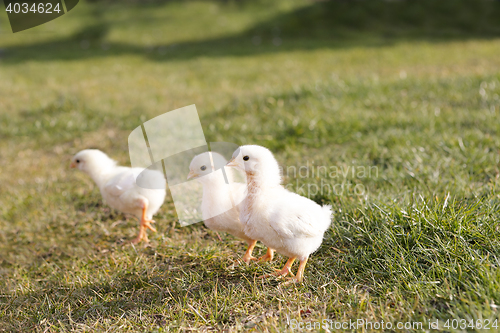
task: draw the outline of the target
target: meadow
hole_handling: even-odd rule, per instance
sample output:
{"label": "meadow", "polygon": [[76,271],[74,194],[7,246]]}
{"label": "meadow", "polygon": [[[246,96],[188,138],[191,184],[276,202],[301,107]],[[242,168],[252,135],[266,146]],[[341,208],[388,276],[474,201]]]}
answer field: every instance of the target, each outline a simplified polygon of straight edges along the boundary
{"label": "meadow", "polygon": [[[0,16],[0,332],[52,332],[291,331],[294,323],[304,325],[329,319],[336,322],[364,321],[393,323],[393,331],[422,331],[437,320],[445,331],[497,331],[493,324],[500,319],[500,20],[499,1],[310,1],[306,0],[246,1],[126,1],[82,2],[68,14],[38,28],[12,34],[5,13]],[[193,103],[197,106],[207,140],[262,145],[272,150],[284,171],[284,184],[290,189],[333,207],[334,219],[321,247],[309,260],[303,284],[285,285],[276,279],[257,279],[287,261],[279,254],[273,262],[230,267],[245,250],[244,243],[228,235],[211,232],[201,223],[181,228],[170,195],[155,219],[158,233],[149,233],[150,246],[129,244],[137,232],[137,221],[106,207],[90,177],[69,168],[70,157],[83,148],[99,148],[124,165],[129,165],[127,138],[131,130],[155,116]],[[445,327],[447,320],[465,320],[467,327]],[[423,326],[396,328],[397,323],[419,323]],[[263,254],[264,247],[259,244],[255,255]],[[490,320],[490,330],[478,325]]]}

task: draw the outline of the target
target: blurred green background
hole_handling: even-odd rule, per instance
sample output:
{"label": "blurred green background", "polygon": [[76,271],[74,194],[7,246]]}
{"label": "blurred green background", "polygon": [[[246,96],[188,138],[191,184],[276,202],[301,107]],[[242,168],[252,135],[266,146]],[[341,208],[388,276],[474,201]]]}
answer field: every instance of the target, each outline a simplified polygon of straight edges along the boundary
{"label": "blurred green background", "polygon": [[[294,0],[258,1],[82,1],[71,12],[47,24],[13,35],[4,11],[0,21],[0,331],[144,331],[233,330],[282,331],[290,329],[289,319],[307,322],[328,318],[337,320],[414,321],[428,324],[429,320],[466,319],[468,330],[476,330],[477,319],[497,320],[500,301],[499,173],[500,153],[500,2],[487,0],[327,1]],[[263,145],[271,149],[284,169],[295,166],[362,167],[377,169],[370,177],[353,174],[293,176],[285,174],[284,183],[297,192],[301,186],[341,185],[342,192],[311,191],[304,193],[317,202],[332,204],[336,215],[322,247],[309,261],[304,284],[285,288],[278,281],[253,279],[285,263],[280,255],[276,262],[228,269],[244,248],[243,243],[227,235],[217,235],[200,224],[180,228],[170,196],[157,217],[158,233],[151,235],[151,247],[130,247],[138,222],[103,206],[98,190],[86,175],[68,170],[69,158],[80,149],[98,147],[123,164],[129,165],[127,139],[130,131],[155,115],[196,103],[207,140]]]}

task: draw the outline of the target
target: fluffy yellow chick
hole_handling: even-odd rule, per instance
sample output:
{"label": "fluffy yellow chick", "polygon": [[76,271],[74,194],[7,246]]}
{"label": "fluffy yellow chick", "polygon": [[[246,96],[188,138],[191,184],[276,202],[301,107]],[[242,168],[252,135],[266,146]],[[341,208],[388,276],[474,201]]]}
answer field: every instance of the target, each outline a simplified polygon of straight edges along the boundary
{"label": "fluffy yellow chick", "polygon": [[[111,207],[124,213],[128,213],[137,217],[140,221],[139,234],[133,241],[134,244],[138,243],[143,240],[147,243],[149,241],[147,235],[147,229],[154,231],[157,230],[150,224],[155,222],[152,218],[160,208],[164,201],[166,193],[166,182],[162,173],[158,171],[139,168],[132,168],[116,165],[117,163],[100,150],[92,149],[87,149],[79,152],[72,158],[70,166],[78,169],[88,174],[94,181],[99,188],[104,201]],[[136,180],[139,176],[141,181],[141,186],[137,185]]]}
{"label": "fluffy yellow chick", "polygon": [[[240,212],[240,219],[244,226],[244,232],[248,237],[261,241],[267,246],[273,248],[279,253],[290,258],[283,269],[278,271],[274,275],[284,277],[289,274],[293,276],[289,282],[299,282],[303,280],[305,266],[310,255],[320,247],[325,231],[330,227],[332,216],[331,206],[321,206],[309,199],[287,190],[281,185],[281,178],[279,166],[272,153],[266,148],[255,145],[246,145],[238,148],[234,153],[232,160],[226,165],[238,168],[246,173],[247,177],[248,193],[241,205]],[[291,266],[296,259],[301,261],[296,275],[291,274]]]}

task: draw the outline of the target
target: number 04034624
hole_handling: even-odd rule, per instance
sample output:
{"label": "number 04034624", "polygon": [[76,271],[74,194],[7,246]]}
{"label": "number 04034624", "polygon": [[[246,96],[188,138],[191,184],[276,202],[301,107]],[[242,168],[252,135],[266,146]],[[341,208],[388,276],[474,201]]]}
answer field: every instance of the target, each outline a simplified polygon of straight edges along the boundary
{"label": "number 04034624", "polygon": [[46,14],[59,13],[63,10],[60,7],[59,2],[54,5],[51,3],[9,3],[6,8],[7,13],[14,13],[18,14],[23,13],[44,13]]}
{"label": "number 04034624", "polygon": [[451,319],[453,320],[448,319],[444,324],[443,327],[447,329],[462,329],[460,330],[470,329],[474,330],[475,329],[489,330],[492,329],[496,331],[499,327],[497,319],[493,320],[485,319],[470,320],[462,319]]}

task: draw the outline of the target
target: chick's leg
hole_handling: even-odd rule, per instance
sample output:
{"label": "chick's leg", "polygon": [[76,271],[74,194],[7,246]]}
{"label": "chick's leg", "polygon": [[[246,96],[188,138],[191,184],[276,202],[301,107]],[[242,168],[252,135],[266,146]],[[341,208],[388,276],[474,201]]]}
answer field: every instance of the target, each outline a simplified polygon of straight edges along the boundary
{"label": "chick's leg", "polygon": [[308,258],[304,259],[305,260],[300,261],[300,263],[296,276],[289,278],[289,279],[286,283],[286,284],[291,283],[302,282],[303,280],[305,267],[308,260]]}
{"label": "chick's leg", "polygon": [[256,258],[252,256],[252,253],[255,246],[257,242],[257,240],[250,240],[252,241],[248,241],[248,246],[247,250],[243,256],[242,259],[245,263],[250,264],[248,263],[252,260],[257,260]]}
{"label": "chick's leg", "polygon": [[266,254],[258,259],[260,261],[272,261],[274,256],[274,250],[270,248],[268,248]]}
{"label": "chick's leg", "polygon": [[276,270],[276,272],[274,273],[264,275],[259,278],[267,278],[273,276],[280,277],[284,277],[288,275],[289,274],[293,276],[293,273],[291,272],[291,268],[296,258],[294,257],[288,260],[282,270]]}
{"label": "chick's leg", "polygon": [[147,212],[148,204],[147,200],[141,200],[142,210],[142,215],[141,217],[138,236],[131,242],[135,244],[136,244],[143,240],[148,244],[149,240],[147,236],[147,229],[149,229],[154,232],[156,232],[156,229],[150,224],[156,222],[153,220],[151,220],[147,218]]}

